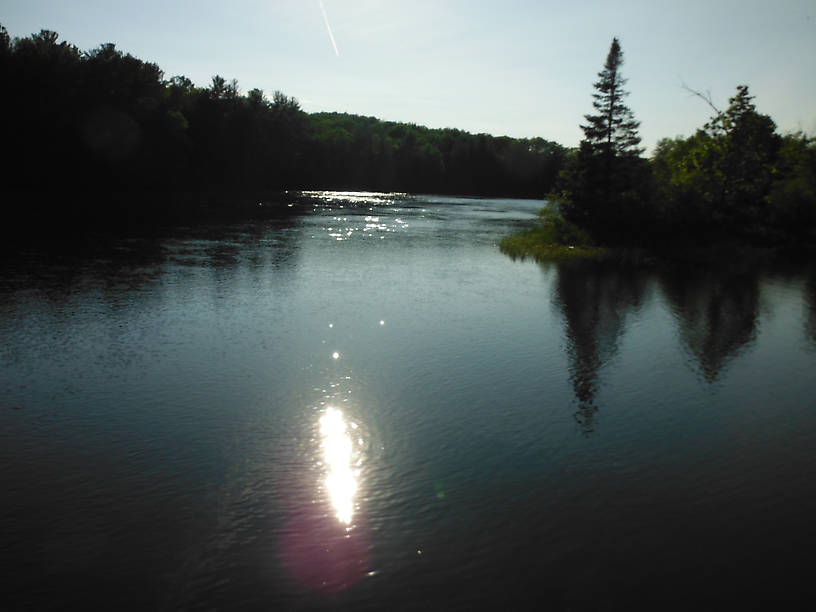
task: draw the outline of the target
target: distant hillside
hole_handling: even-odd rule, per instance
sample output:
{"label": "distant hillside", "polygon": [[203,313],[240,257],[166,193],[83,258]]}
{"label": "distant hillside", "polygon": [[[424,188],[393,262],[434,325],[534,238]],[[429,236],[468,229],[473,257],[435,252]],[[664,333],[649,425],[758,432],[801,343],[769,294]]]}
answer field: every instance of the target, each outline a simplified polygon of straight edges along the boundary
{"label": "distant hillside", "polygon": [[566,149],[559,144],[539,138],[517,139],[480,134],[476,135],[454,129],[432,129],[412,124],[384,121],[371,117],[334,113],[316,113],[309,115],[310,132],[306,157],[311,172],[307,182],[335,188],[359,188],[434,193],[543,197],[552,187],[566,155]]}

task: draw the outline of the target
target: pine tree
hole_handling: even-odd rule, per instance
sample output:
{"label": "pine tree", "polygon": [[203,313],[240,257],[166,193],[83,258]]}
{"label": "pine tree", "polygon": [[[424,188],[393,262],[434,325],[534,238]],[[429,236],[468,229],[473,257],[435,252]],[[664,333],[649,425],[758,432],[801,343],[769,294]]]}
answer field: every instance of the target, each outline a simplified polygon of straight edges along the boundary
{"label": "pine tree", "polygon": [[593,106],[598,113],[585,115],[587,125],[581,125],[584,135],[574,162],[565,172],[558,197],[562,214],[566,220],[589,232],[597,241],[607,243],[642,242],[648,225],[648,164],[639,156],[643,151],[638,133],[639,123],[624,102],[628,92],[623,89],[626,81],[619,72],[624,60],[618,38],[613,38],[604,67],[594,85]]}
{"label": "pine tree", "polygon": [[644,151],[638,147],[641,140],[637,132],[640,123],[636,121],[632,112],[623,102],[629,92],[622,89],[627,81],[621,76],[620,69],[623,63],[623,55],[619,41],[616,36],[612,41],[603,70],[598,73],[599,80],[593,84],[597,91],[593,95],[593,106],[598,114],[584,116],[589,124],[581,126],[585,136],[585,141],[589,144],[593,154],[600,155],[609,160],[620,156],[637,156]]}

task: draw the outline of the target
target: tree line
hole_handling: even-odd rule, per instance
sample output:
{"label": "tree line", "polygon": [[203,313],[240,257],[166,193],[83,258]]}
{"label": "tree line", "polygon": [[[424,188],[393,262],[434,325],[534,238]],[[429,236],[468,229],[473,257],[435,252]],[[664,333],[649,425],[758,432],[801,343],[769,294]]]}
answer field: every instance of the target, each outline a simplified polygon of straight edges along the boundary
{"label": "tree line", "polygon": [[816,246],[816,140],[801,133],[780,135],[772,118],[757,111],[747,85],[739,85],[724,111],[715,106],[708,95],[692,92],[706,101],[713,111],[713,117],[692,136],[662,139],[651,159],[643,159],[638,132],[639,123],[624,102],[628,93],[621,72],[624,57],[617,37],[613,39],[603,70],[594,84],[593,106],[596,113],[585,115],[584,136],[579,148],[569,154],[550,199],[558,206],[545,216],[549,237],[564,243],[640,246],[740,244],[759,246]]}
{"label": "tree line", "polygon": [[[707,96],[694,92],[712,107],[713,117],[692,136],[661,140],[651,158],[643,157],[637,121],[627,105],[621,45],[613,39],[604,67],[594,85],[593,113],[586,115],[581,146],[572,150],[542,138],[518,139],[419,126],[342,113],[304,113],[296,99],[276,90],[270,97],[258,88],[242,93],[237,82],[215,75],[207,87],[197,87],[185,76],[166,77],[156,64],[140,60],[108,43],[84,52],[49,30],[14,40],[0,24],[0,76],[4,85],[2,125],[7,154],[4,164],[5,219],[13,214],[33,223],[116,226],[136,222],[149,225],[167,218],[186,220],[208,215],[256,212],[259,199],[273,204],[263,210],[276,210],[276,196],[287,189],[349,189],[491,196],[546,197],[556,205],[547,212],[548,236],[566,244],[655,246],[680,241],[684,243],[816,244],[816,141],[800,133],[780,135],[772,119],[758,111],[747,86],[741,84],[723,111]],[[15,225],[4,223],[9,234]]]}
{"label": "tree line", "polygon": [[481,134],[472,134],[456,129],[432,129],[412,124],[382,121],[375,118],[336,113],[316,113],[309,116],[311,138],[309,145],[306,183],[333,188],[365,187],[382,191],[540,198],[552,188],[564,163],[568,150],[557,143],[540,138],[519,139]]}
{"label": "tree line", "polygon": [[435,129],[347,114],[303,112],[297,100],[276,90],[269,98],[260,88],[241,93],[237,82],[215,75],[208,87],[197,87],[185,76],[166,77],[157,64],[140,60],[108,43],[84,52],[48,30],[13,40],[0,25],[0,77],[4,83],[2,125],[8,157],[4,169],[7,212],[29,212],[32,219],[54,218],[106,224],[141,219],[149,224],[158,215],[183,217],[252,206],[287,189],[347,189],[529,197],[540,197],[553,187],[568,150],[542,138],[520,139],[469,133],[454,129]]}

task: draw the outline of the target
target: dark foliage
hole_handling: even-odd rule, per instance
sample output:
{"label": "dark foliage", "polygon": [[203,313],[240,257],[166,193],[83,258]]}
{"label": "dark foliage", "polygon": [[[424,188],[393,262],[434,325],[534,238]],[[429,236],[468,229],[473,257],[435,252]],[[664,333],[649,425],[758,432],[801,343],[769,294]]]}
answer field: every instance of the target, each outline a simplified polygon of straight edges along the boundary
{"label": "dark foliage", "polygon": [[348,188],[411,192],[501,196],[540,197],[553,187],[567,150],[557,144],[540,138],[516,139],[479,134],[475,135],[454,129],[431,129],[411,124],[387,122],[370,117],[333,113],[317,113],[309,116],[310,130],[306,184],[334,188]]}
{"label": "dark foliage", "polygon": [[655,182],[655,206],[663,234],[678,233],[699,244],[734,243],[764,246],[802,246],[816,244],[816,142],[802,135],[779,136],[772,118],[757,112],[747,86],[741,85],[725,111],[716,110],[711,120],[694,135],[688,138],[664,139],[659,143],[653,159]]}
{"label": "dark foliage", "polygon": [[640,157],[638,123],[622,100],[626,96],[619,70],[623,60],[618,40],[614,38],[603,71],[599,73],[593,105],[598,114],[586,116],[587,124],[582,126],[585,136],[578,150],[568,156],[552,197],[565,221],[585,230],[596,244],[636,246],[675,250],[680,245],[704,246],[731,245],[811,247],[816,244],[816,141],[801,134],[781,137],[771,117],[758,113],[747,86],[740,85],[725,111],[718,110],[706,96],[693,92],[710,103],[716,114],[690,138],[662,139],[651,161]]}
{"label": "dark foliage", "polygon": [[244,213],[283,190],[333,188],[541,197],[552,187],[566,152],[557,144],[540,139],[519,140],[451,130],[437,130],[357,116],[322,113],[307,115],[295,99],[275,91],[270,100],[258,88],[241,95],[237,81],[214,76],[209,87],[199,88],[183,75],[166,79],[160,68],[119,50],[110,42],[85,53],[48,30],[13,41],[0,25],[0,72],[4,85],[2,127],[6,151],[12,153],[4,168],[7,218],[12,211],[24,222],[116,227],[233,212]]}

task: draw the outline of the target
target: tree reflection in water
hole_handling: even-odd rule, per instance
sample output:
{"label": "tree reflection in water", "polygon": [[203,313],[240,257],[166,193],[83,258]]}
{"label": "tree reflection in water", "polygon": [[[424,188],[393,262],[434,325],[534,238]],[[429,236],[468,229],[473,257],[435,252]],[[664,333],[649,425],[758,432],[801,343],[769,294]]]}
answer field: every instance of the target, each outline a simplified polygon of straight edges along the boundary
{"label": "tree reflection in water", "polygon": [[681,340],[694,359],[705,380],[709,383],[715,382],[730,359],[736,356],[756,337],[757,321],[759,309],[759,269],[755,266],[746,266],[736,270],[731,267],[709,267],[677,268],[665,271],[660,275],[662,289],[673,315],[678,323]]}
{"label": "tree reflection in water", "polygon": [[570,378],[578,405],[575,418],[586,436],[594,431],[593,418],[597,412],[596,397],[599,385],[599,371],[617,352],[619,341],[625,329],[626,317],[641,306],[650,277],[642,271],[610,261],[574,261],[559,264],[554,301],[565,321]]}
{"label": "tree reflection in water", "polygon": [[806,327],[806,331],[808,338],[816,344],[816,268],[811,268],[808,273],[805,291],[806,300],[808,309],[808,313]]}
{"label": "tree reflection in water", "polygon": [[[759,267],[755,265],[735,266],[678,266],[647,268],[624,265],[617,261],[579,261],[559,264],[554,303],[564,319],[570,379],[578,406],[574,416],[586,435],[594,431],[593,419],[598,411],[596,400],[600,384],[600,371],[617,353],[621,338],[626,330],[627,317],[639,309],[653,278],[659,279],[659,286],[678,326],[679,338],[691,357],[690,364],[709,384],[717,381],[730,360],[742,352],[756,337],[759,308]],[[808,286],[810,311],[808,334],[816,340],[816,276],[811,276]]]}

